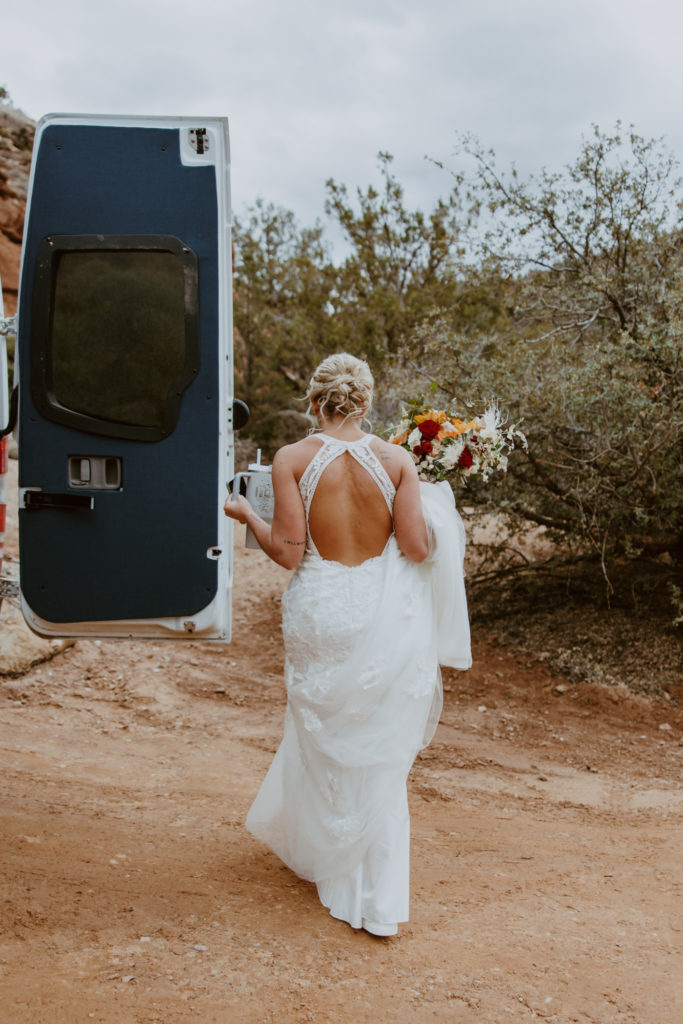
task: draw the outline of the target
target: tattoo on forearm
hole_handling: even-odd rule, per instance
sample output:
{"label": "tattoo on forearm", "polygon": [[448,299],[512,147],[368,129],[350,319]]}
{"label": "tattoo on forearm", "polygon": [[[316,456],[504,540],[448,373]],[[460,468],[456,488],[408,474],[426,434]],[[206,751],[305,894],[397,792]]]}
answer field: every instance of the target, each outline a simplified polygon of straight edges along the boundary
{"label": "tattoo on forearm", "polygon": [[295,541],[288,539],[284,539],[284,543],[287,544],[294,546],[301,546],[305,544],[305,541]]}

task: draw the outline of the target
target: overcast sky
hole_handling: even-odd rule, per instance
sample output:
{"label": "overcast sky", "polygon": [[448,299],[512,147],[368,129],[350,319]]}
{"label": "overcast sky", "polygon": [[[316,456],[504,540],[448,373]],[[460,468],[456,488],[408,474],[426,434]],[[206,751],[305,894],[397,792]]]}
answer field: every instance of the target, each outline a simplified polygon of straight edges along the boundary
{"label": "overcast sky", "polygon": [[3,10],[0,78],[17,106],[36,119],[50,111],[154,114],[229,115],[231,128],[233,203],[238,213],[258,196],[293,210],[305,225],[323,217],[326,178],[332,177],[353,187],[377,181],[376,154],[381,149],[394,153],[396,174],[404,185],[409,205],[425,209],[448,188],[448,176],[424,159],[425,155],[456,165],[456,132],[474,132],[505,166],[513,160],[521,171],[558,167],[572,159],[593,122],[610,129],[619,118],[646,136],[664,135],[676,155],[683,159],[683,4],[676,0],[319,0],[16,0]]}

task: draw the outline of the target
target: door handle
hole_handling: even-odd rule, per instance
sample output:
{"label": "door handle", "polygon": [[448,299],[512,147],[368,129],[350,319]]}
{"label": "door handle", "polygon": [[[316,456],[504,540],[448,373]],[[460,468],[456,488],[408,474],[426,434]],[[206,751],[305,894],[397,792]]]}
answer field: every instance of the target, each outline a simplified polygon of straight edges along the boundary
{"label": "door handle", "polygon": [[60,493],[52,493],[40,491],[26,490],[24,494],[24,508],[29,510],[52,509],[74,511],[94,511],[94,497],[82,494]]}

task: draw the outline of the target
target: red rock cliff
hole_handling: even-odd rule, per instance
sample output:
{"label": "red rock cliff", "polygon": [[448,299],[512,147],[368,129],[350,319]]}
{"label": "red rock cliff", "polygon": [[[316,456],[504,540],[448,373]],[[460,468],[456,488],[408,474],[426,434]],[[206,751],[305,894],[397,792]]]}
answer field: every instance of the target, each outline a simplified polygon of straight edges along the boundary
{"label": "red rock cliff", "polygon": [[16,313],[22,236],[25,207],[35,124],[23,113],[9,105],[0,105],[0,273],[6,316]]}

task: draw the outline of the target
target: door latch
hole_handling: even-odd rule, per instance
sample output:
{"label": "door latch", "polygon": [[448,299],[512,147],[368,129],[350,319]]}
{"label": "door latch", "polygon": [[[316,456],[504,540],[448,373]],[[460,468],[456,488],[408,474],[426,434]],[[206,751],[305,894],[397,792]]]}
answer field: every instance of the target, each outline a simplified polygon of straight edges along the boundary
{"label": "door latch", "polygon": [[94,490],[120,490],[122,485],[122,461],[120,457],[83,455],[69,455],[68,460],[68,484],[70,488],[84,488]]}

